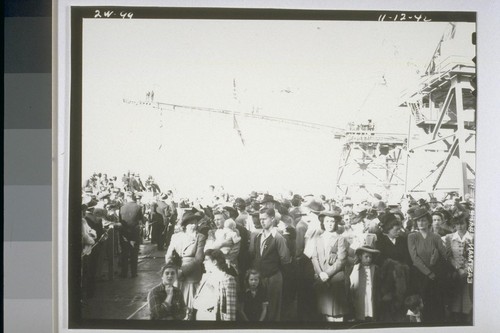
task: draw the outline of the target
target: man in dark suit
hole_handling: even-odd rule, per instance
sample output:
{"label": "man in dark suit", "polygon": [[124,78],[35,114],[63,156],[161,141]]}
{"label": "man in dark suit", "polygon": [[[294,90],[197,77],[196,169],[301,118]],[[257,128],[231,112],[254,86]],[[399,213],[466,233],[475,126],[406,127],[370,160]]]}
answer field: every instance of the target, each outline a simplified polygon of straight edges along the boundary
{"label": "man in dark suit", "polygon": [[128,277],[128,269],[130,264],[131,277],[137,277],[137,269],[140,240],[140,230],[144,217],[142,211],[142,207],[136,203],[136,196],[132,193],[128,192],[126,195],[126,203],[120,208],[120,220],[122,225],[120,232],[120,243],[122,251],[121,254],[121,270],[120,277]]}
{"label": "man in dark suit", "polygon": [[259,216],[262,227],[262,232],[255,237],[253,249],[254,266],[261,274],[263,286],[267,288],[269,302],[267,316],[267,321],[279,321],[281,314],[281,307],[283,283],[283,276],[282,271],[288,269],[291,262],[291,256],[284,237],[277,231],[276,224],[276,216],[274,208],[263,208],[260,212]]}

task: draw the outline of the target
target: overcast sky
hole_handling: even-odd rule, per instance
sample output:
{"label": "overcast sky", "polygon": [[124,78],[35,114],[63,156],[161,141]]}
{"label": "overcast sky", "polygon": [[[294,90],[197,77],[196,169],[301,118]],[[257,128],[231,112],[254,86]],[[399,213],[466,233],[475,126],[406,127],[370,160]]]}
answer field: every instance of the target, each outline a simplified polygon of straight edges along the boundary
{"label": "overcast sky", "polygon": [[245,145],[233,128],[233,120],[231,116],[177,110],[160,112],[149,107],[124,104],[121,99],[144,100],[147,91],[155,91],[155,101],[185,105],[230,109],[247,113],[258,107],[260,114],[313,122],[344,128],[349,121],[359,122],[373,119],[378,129],[385,132],[407,133],[408,112],[398,107],[402,90],[413,85],[425,69],[448,23],[421,23],[314,21],[148,20],[103,20],[85,19],[84,23],[83,58],[83,133],[82,168],[84,177],[97,170],[119,176],[128,170],[140,172],[143,176],[153,175],[164,188],[169,187],[181,194],[194,194],[203,191],[209,184],[222,185],[239,196],[254,190],[284,191],[290,189],[299,193],[333,194],[342,144],[328,133],[242,117],[237,117]]}

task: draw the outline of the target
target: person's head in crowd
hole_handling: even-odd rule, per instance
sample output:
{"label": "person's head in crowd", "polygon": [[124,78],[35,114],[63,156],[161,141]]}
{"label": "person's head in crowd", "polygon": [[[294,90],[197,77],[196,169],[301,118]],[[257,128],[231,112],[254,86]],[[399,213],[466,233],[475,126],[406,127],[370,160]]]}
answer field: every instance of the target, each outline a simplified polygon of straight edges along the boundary
{"label": "person's head in crowd", "polygon": [[437,234],[443,236],[447,234],[446,230],[444,227],[445,223],[445,219],[443,213],[439,211],[435,211],[431,214],[432,222],[432,231]]}
{"label": "person's head in crowd", "polygon": [[323,211],[319,213],[320,226],[323,231],[332,233],[333,232],[342,233],[344,230],[344,224],[342,221],[342,216],[336,212],[330,211]]}
{"label": "person's head in crowd", "polygon": [[205,256],[204,261],[204,266],[207,273],[213,273],[219,271],[224,272],[228,272],[228,267],[226,262],[225,255],[220,250],[216,249],[208,249],[204,252]]}
{"label": "person's head in crowd", "polygon": [[244,199],[240,197],[239,197],[235,199],[234,204],[234,208],[238,210],[240,212],[244,212],[246,208],[246,203]]}
{"label": "person's head in crowd", "polygon": [[231,218],[230,218],[224,221],[224,229],[234,231],[236,231],[236,222]]}
{"label": "person's head in crowd", "polygon": [[223,207],[223,208],[228,214],[230,219],[236,219],[238,216],[238,211],[232,207],[228,206]]}
{"label": "person's head in crowd", "polygon": [[313,199],[308,201],[303,205],[306,209],[307,208],[314,213],[319,214],[320,212],[325,210],[325,209],[324,205],[320,202],[313,198],[311,198]]}
{"label": "person's head in crowd", "polygon": [[373,207],[379,215],[385,213],[387,208],[387,206],[385,202],[384,201],[380,201]]}
{"label": "person's head in crowd", "polygon": [[301,206],[301,205],[304,200],[299,194],[294,194],[291,200],[291,203],[292,207],[297,207]]}
{"label": "person's head in crowd", "polygon": [[423,232],[427,232],[431,230],[432,224],[432,218],[428,210],[424,208],[417,208],[414,212],[413,220],[415,221],[416,227],[418,231]]}
{"label": "person's head in crowd", "polygon": [[436,199],[435,197],[431,197],[431,198],[429,202],[429,206],[431,210],[435,210],[440,206],[441,202]]}
{"label": "person's head in crowd", "polygon": [[259,211],[257,210],[255,211],[254,211],[250,214],[252,218],[252,221],[254,225],[255,229],[262,229],[262,226],[260,222]]}
{"label": "person's head in crowd", "polygon": [[382,217],[380,225],[381,223],[382,232],[389,237],[389,238],[394,239],[400,236],[401,232],[401,223],[398,219],[395,214],[391,213],[387,213]]}
{"label": "person's head in crowd", "polygon": [[281,216],[286,215],[284,216],[289,215],[289,211],[287,207],[283,204],[278,204],[280,205],[277,205],[276,209]]}
{"label": "person's head in crowd", "polygon": [[343,215],[343,219],[345,226],[345,228],[350,228],[351,224],[352,224],[352,220],[353,216],[351,213],[346,213]]}
{"label": "person's head in crowd", "polygon": [[255,269],[248,269],[245,275],[245,287],[250,290],[252,291],[256,291],[260,285],[261,283],[261,276],[259,272]]}
{"label": "person's head in crowd", "polygon": [[215,211],[214,212],[214,217],[213,219],[215,224],[218,229],[221,229],[225,226],[224,225],[225,220],[229,218],[229,214],[224,210],[217,210]]}
{"label": "person's head in crowd", "polygon": [[368,245],[364,245],[356,249],[355,253],[359,262],[361,266],[371,266],[375,258],[380,252],[380,251]]}
{"label": "person's head in crowd", "polygon": [[283,209],[283,213],[279,213],[282,215],[289,215],[289,211],[292,206],[291,203],[291,201],[287,199],[282,199],[284,200],[280,203],[280,207]]}
{"label": "person's head in crowd", "polygon": [[264,195],[261,201],[260,200],[260,205],[264,208],[275,208],[278,203],[274,198],[273,196],[268,194],[264,194]]}
{"label": "person's head in crowd", "polygon": [[400,210],[395,210],[393,211],[388,212],[392,214],[393,214],[398,221],[402,224],[405,218],[403,214]]}
{"label": "person's head in crowd", "polygon": [[353,212],[353,203],[350,197],[345,197],[343,201],[343,212],[347,214]]}
{"label": "person's head in crowd", "polygon": [[420,296],[421,295],[411,295],[405,298],[405,306],[407,310],[409,310],[415,314],[420,314],[424,306],[423,302]]}
{"label": "person's head in crowd", "polygon": [[467,231],[469,227],[470,221],[470,214],[465,212],[463,214],[455,216],[451,219],[451,222],[454,228],[460,235],[464,235]]}
{"label": "person's head in crowd", "polygon": [[169,287],[174,286],[178,278],[178,273],[180,266],[173,260],[169,260],[162,268],[161,270],[162,282],[164,286]]}
{"label": "person's head in crowd", "polygon": [[265,207],[261,209],[259,213],[259,217],[261,225],[263,230],[269,230],[275,226],[275,219],[276,213],[274,209],[275,208],[265,208]]}
{"label": "person's head in crowd", "polygon": [[195,233],[197,229],[199,220],[201,219],[201,215],[195,211],[194,210],[190,210],[185,212],[184,211],[181,222],[181,227],[184,232],[191,233]]}
{"label": "person's head in crowd", "polygon": [[326,196],[324,194],[320,194],[322,195],[319,195],[319,198],[320,202],[324,203],[328,200],[326,200]]}

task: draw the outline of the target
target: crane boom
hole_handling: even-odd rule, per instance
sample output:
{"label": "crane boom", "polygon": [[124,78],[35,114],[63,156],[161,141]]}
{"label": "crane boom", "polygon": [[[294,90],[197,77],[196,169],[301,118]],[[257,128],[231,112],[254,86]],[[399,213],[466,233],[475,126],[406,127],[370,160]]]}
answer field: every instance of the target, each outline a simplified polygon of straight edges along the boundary
{"label": "crane boom", "polygon": [[124,99],[123,102],[127,104],[133,104],[138,105],[143,104],[150,105],[154,108],[161,110],[173,109],[171,110],[180,109],[194,110],[196,111],[234,115],[263,120],[278,122],[298,126],[327,131],[334,134],[335,138],[339,139],[344,136],[345,130],[341,128],[317,123],[296,120],[278,117],[269,116],[251,113],[240,112],[231,110],[214,108],[194,106],[183,105],[170,103],[158,102],[147,103],[140,101],[136,101]]}

